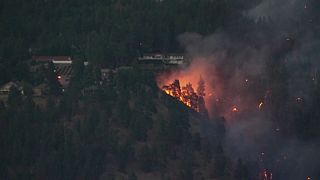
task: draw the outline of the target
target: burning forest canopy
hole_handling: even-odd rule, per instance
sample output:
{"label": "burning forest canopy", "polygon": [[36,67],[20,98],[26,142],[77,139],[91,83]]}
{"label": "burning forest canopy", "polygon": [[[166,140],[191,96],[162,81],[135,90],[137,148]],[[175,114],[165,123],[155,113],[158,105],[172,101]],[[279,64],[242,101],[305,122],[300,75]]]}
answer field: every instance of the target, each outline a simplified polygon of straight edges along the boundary
{"label": "burning forest canopy", "polygon": [[[239,112],[245,112],[249,110],[262,110],[266,103],[269,93],[266,89],[266,87],[260,87],[261,89],[252,90],[254,86],[260,85],[259,79],[250,75],[246,76],[239,74],[236,79],[232,80],[221,73],[216,64],[206,58],[195,58],[189,67],[184,67],[167,72],[162,73],[156,77],[158,86],[167,94],[175,98],[196,111],[205,115],[209,115],[212,117],[220,115],[230,118],[234,114]],[[234,84],[231,84],[230,81],[234,81]],[[260,96],[256,94],[261,93]]]}
{"label": "burning forest canopy", "polygon": [[209,100],[207,97],[211,96],[214,93],[210,86],[206,85],[212,81],[208,81],[208,75],[204,72],[207,72],[206,68],[202,62],[204,61],[199,61],[199,64],[193,64],[188,68],[164,73],[158,76],[157,79],[158,86],[166,93],[171,96],[172,96],[185,104],[198,112],[204,113],[207,111],[205,105]]}
{"label": "burning forest canopy", "polygon": [[[313,158],[319,157],[316,152],[320,149],[317,139],[319,139],[319,112],[317,108],[319,97],[319,63],[312,58],[307,58],[306,49],[311,48],[301,44],[291,37],[281,38],[276,38],[272,41],[265,44],[260,44],[260,48],[253,47],[247,42],[232,39],[224,33],[218,33],[208,37],[204,37],[198,34],[188,33],[180,36],[180,40],[185,47],[187,52],[192,59],[190,66],[179,69],[161,73],[156,78],[158,86],[167,94],[198,112],[204,113],[208,112],[210,120],[220,116],[225,117],[227,124],[227,135],[225,141],[226,150],[232,158],[246,159],[250,162],[255,162],[260,172],[260,179],[291,179],[297,176],[305,179],[309,176],[317,177],[317,172],[313,169],[319,167],[319,162]],[[296,169],[297,173],[289,174],[290,169]],[[199,106],[203,106],[205,110],[200,110]],[[315,57],[314,51],[310,56]],[[204,103],[198,100],[203,99]]]}
{"label": "burning forest canopy", "polygon": [[204,114],[208,114],[205,105],[204,98],[205,96],[204,81],[200,78],[198,86],[197,91],[194,90],[191,83],[186,84],[185,86],[180,87],[180,84],[179,80],[176,80],[171,84],[163,86],[162,89],[165,93],[173,97],[182,102],[189,107],[200,113]]}

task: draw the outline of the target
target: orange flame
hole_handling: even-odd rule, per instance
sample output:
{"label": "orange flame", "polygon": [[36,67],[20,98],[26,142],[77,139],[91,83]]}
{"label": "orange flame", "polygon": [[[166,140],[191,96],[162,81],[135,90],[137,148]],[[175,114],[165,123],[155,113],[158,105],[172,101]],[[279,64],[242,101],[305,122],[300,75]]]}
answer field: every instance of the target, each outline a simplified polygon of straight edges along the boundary
{"label": "orange flame", "polygon": [[177,99],[182,102],[189,107],[199,112],[201,108],[204,108],[204,102],[200,100],[205,96],[204,91],[205,90],[195,92],[193,88],[191,83],[189,83],[184,86],[180,87],[180,82],[179,80],[175,80],[174,82],[168,85],[163,86],[162,88],[165,93]]}
{"label": "orange flame", "polygon": [[[218,78],[213,74],[215,73],[212,68],[212,64],[209,65],[207,61],[203,58],[195,58],[190,66],[185,68],[180,69],[176,69],[172,71],[162,73],[158,75],[156,80],[159,88],[163,89],[167,94],[176,98],[185,104],[190,107],[193,106],[192,102],[186,100],[183,96],[187,96],[182,94],[176,96],[169,91],[164,88],[169,86],[173,82],[176,80],[179,80],[181,87],[181,92],[183,91],[182,86],[186,87],[188,83],[189,84],[193,85],[197,91],[197,86],[199,82],[200,76],[205,83],[205,87],[206,95],[202,95],[203,100],[207,107],[211,107],[215,101],[215,100],[219,94],[220,90],[217,82]],[[213,113],[212,108],[208,108],[209,114]],[[198,95],[200,94],[195,94]]]}
{"label": "orange flame", "polygon": [[[156,77],[157,85],[167,94],[173,97],[199,112],[199,106],[194,106],[194,100],[189,100],[193,95],[182,88],[187,86],[187,84],[192,84],[194,87],[198,86],[200,76],[205,83],[205,90],[206,92],[205,96],[201,95],[208,110],[208,115],[211,117],[223,115],[227,119],[234,119],[236,114],[250,112],[247,110],[259,108],[261,111],[267,103],[267,99],[272,95],[270,91],[267,92],[263,101],[257,103],[255,98],[249,97],[245,91],[249,91],[249,88],[243,88],[243,81],[247,87],[252,85],[255,80],[245,76],[241,77],[242,81],[238,84],[238,79],[223,79],[226,77],[220,71],[214,63],[214,61],[208,61],[204,58],[195,57],[189,67],[178,69],[172,69],[171,71],[163,72]],[[179,87],[172,86],[176,80],[179,80]],[[200,96],[197,92],[195,95]],[[245,97],[241,97],[244,93]],[[241,107],[241,111],[239,111],[239,107]]]}
{"label": "orange flame", "polygon": [[237,107],[235,105],[232,109],[232,112],[238,112],[239,111]]}
{"label": "orange flame", "polygon": [[262,101],[261,101],[258,106],[259,110],[261,110],[264,104]]}

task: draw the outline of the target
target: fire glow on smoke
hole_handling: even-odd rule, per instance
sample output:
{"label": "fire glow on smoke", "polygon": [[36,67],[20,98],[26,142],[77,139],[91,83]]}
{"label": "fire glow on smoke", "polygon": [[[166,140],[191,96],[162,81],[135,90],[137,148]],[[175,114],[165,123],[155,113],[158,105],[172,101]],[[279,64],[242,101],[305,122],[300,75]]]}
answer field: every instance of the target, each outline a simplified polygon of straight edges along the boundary
{"label": "fire glow on smoke", "polygon": [[[157,76],[157,81],[158,87],[162,89],[165,93],[173,97],[182,102],[187,106],[193,109],[198,112],[207,114],[211,117],[217,115],[216,113],[223,115],[228,118],[239,112],[244,109],[239,107],[243,105],[238,95],[233,95],[236,91],[232,89],[226,91],[225,84],[222,77],[220,77],[216,70],[216,66],[208,61],[204,58],[195,58],[189,66],[184,68],[178,69],[173,70],[169,72],[165,72]],[[248,80],[244,78],[244,83],[248,83]],[[203,90],[198,89],[202,86]]]}
{"label": "fire glow on smoke", "polygon": [[[230,119],[235,115],[250,110],[263,110],[265,105],[265,98],[254,99],[253,96],[246,96],[248,85],[253,81],[244,76],[241,77],[232,82],[232,87],[230,81],[226,82],[223,76],[217,72],[216,66],[203,58],[195,58],[188,67],[173,70],[169,72],[165,72],[157,76],[157,81],[158,87],[162,89],[167,94],[182,102],[187,106],[198,112],[208,112],[209,116],[212,117],[218,114]],[[261,97],[265,96],[261,93]]]}
{"label": "fire glow on smoke", "polygon": [[162,88],[165,93],[175,98],[184,103],[184,104],[198,112],[205,112],[206,110],[204,101],[205,93],[205,84],[202,78],[200,77],[197,89],[195,91],[191,83],[186,84],[185,86],[181,86],[179,80],[176,80],[172,83],[168,85],[163,86]]}
{"label": "fire glow on smoke", "polygon": [[[200,112],[204,104],[209,105],[212,100],[212,97],[216,94],[216,90],[212,88],[214,87],[212,83],[214,82],[212,68],[210,71],[209,67],[203,59],[198,59],[193,62],[188,68],[181,70],[174,71],[162,74],[157,77],[158,87],[162,89],[165,93],[179,100],[189,107],[199,112]],[[201,85],[199,84],[204,83]]]}
{"label": "fire glow on smoke", "polygon": [[[250,123],[255,123],[255,121],[249,122],[249,125],[241,122],[247,119],[248,115],[256,117],[265,116],[270,110],[272,97],[273,97],[272,88],[268,87],[262,80],[262,86],[259,77],[251,76],[244,73],[236,74],[234,79],[229,78],[229,79],[219,73],[219,68],[205,59],[198,58],[192,61],[192,63],[187,67],[179,69],[175,69],[170,72],[165,72],[157,76],[157,85],[167,94],[182,102],[187,106],[198,112],[201,112],[201,105],[205,105],[210,117],[214,118],[217,115],[225,117],[229,124],[237,121],[241,124],[237,127],[235,133],[239,133],[239,126],[243,132],[243,130],[251,133],[242,133],[248,136],[257,137],[253,135],[259,134],[267,130],[262,130],[258,128],[245,128],[246,126],[251,127],[257,127],[256,124],[250,126]],[[259,171],[259,180],[272,180],[274,175],[270,169],[264,169],[265,167],[261,162],[261,168]],[[296,101],[297,104],[302,105],[305,101],[304,97],[296,96],[292,101]],[[270,130],[278,135],[280,130],[279,125],[270,128]],[[203,81],[204,87],[204,92],[200,93],[199,88],[200,81]],[[268,124],[262,124],[264,128],[269,128]],[[201,97],[204,102],[200,104],[199,100]],[[246,142],[249,138],[245,138]],[[276,176],[278,174],[274,171]]]}

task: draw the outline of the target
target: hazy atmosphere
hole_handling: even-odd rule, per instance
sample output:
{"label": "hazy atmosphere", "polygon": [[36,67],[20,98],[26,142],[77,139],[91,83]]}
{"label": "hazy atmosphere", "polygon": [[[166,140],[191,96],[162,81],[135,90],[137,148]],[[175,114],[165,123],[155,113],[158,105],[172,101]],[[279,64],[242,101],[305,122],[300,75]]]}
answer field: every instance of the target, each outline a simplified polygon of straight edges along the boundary
{"label": "hazy atmosphere", "polygon": [[163,180],[316,180],[320,179],[320,64],[320,0],[242,0],[238,1],[224,0],[78,0],[40,0],[23,1],[15,0],[2,0],[0,7],[0,179],[50,179]]}

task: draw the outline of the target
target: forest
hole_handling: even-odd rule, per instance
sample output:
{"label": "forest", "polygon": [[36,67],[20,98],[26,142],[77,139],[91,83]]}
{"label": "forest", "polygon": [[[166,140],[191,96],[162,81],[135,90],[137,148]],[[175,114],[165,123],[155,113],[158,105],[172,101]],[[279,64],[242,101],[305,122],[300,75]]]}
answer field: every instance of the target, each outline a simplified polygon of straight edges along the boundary
{"label": "forest", "polygon": [[[320,1],[308,0],[303,2],[286,0],[128,0],[32,0],[28,1],[1,0],[0,8],[0,86],[10,81],[22,83],[23,91],[13,86],[6,100],[0,99],[0,179],[151,179],[197,179],[238,180],[257,179],[268,180],[277,179],[320,179],[320,165],[318,159],[320,131],[320,69],[318,48],[320,44]],[[240,95],[245,99],[263,100],[263,113],[250,112],[236,118],[227,116],[214,105],[207,107],[211,116],[198,113],[162,90],[157,81],[158,72],[141,68],[135,61],[145,53],[183,53],[192,59],[203,58],[214,69],[195,76],[207,79],[217,78],[215,88],[222,84],[223,95],[237,99]],[[61,89],[53,64],[42,66],[37,74],[30,70],[32,65],[31,58],[35,56],[69,56],[73,58],[71,80],[67,89]],[[47,85],[46,94],[36,99],[32,88],[43,83]],[[116,73],[111,73],[107,82],[100,78],[100,68],[117,69]],[[209,95],[210,81],[204,81],[202,91]],[[249,85],[239,88],[242,76]],[[261,161],[262,156],[269,157],[265,162]],[[85,67],[83,61],[88,61],[89,65]],[[233,124],[230,120],[239,120]],[[93,91],[85,91],[93,87]]]}
{"label": "forest", "polygon": [[181,0],[168,1],[138,0],[140,1],[124,0],[64,1],[36,0],[25,2],[17,0],[5,0],[0,2],[0,33],[1,39],[0,50],[1,66],[1,84],[13,78],[21,79],[25,77],[26,69],[24,62],[33,55],[67,55],[88,60],[101,67],[116,67],[122,65],[129,64],[142,53],[153,52],[181,52],[182,50],[177,41],[177,36],[184,32],[198,32],[204,34],[209,34],[222,27],[234,26],[238,23],[250,23],[241,16],[241,12],[251,6],[252,2],[245,1],[237,3],[221,0],[191,0],[186,2]]}

